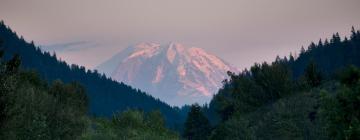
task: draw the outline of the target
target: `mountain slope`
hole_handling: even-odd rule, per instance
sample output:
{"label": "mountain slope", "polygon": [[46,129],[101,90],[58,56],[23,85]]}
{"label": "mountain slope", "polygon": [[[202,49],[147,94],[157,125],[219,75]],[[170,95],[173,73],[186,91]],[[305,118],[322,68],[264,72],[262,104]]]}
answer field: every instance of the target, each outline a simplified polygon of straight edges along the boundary
{"label": "mountain slope", "polygon": [[[280,58],[270,64],[265,63],[253,65],[249,71],[244,71],[231,77],[227,82],[224,82],[224,86],[212,100],[208,108],[204,108],[211,121],[215,126],[212,133],[211,139],[317,139],[359,139],[360,135],[359,131],[352,131],[360,127],[359,123],[353,124],[360,116],[357,110],[360,97],[359,86],[360,78],[360,70],[355,67],[360,67],[360,31],[353,28],[349,39],[347,38],[341,39],[338,33],[334,34],[330,41],[327,39],[316,44],[312,42],[307,50],[303,49],[298,57]],[[281,93],[280,96],[273,96],[273,93]],[[318,81],[318,85],[312,84]],[[281,73],[287,73],[285,76]]]}
{"label": "mountain slope", "polygon": [[168,125],[178,124],[184,119],[179,114],[177,110],[171,107],[165,103],[141,91],[124,84],[112,80],[107,78],[103,75],[101,75],[96,71],[86,70],[85,67],[74,65],[69,65],[63,61],[59,61],[56,57],[56,55],[52,55],[47,52],[43,52],[37,47],[35,47],[33,43],[28,43],[21,37],[20,37],[2,22],[0,22],[0,40],[2,40],[5,51],[5,59],[9,59],[16,53],[20,55],[22,62],[22,67],[26,69],[37,71],[44,78],[49,81],[60,79],[66,83],[74,81],[80,82],[86,89],[90,105],[90,114],[98,116],[111,116],[115,112],[120,112],[130,108],[137,108],[145,111],[156,110],[160,110],[164,115]]}
{"label": "mountain slope", "polygon": [[204,103],[210,100],[212,96],[221,86],[221,81],[225,79],[226,73],[228,71],[237,72],[237,69],[233,67],[219,58],[207,52],[200,48],[188,48],[179,43],[171,43],[168,45],[162,45],[155,43],[140,43],[122,51],[98,67],[97,69],[116,80],[133,86],[139,88],[164,101],[172,105],[181,105],[195,103],[195,102]]}
{"label": "mountain slope", "polygon": [[317,43],[313,43],[313,42],[309,45],[307,50],[303,49],[300,53],[298,58],[295,60],[289,61],[289,66],[291,67],[295,77],[299,77],[303,72],[308,64],[312,61],[316,63],[316,64],[324,75],[325,76],[330,76],[342,69],[350,65],[360,66],[360,58],[359,60],[360,52],[360,30],[356,31],[353,27],[352,29],[350,38],[345,37],[342,39],[338,33],[334,34],[330,39],[321,40]]}

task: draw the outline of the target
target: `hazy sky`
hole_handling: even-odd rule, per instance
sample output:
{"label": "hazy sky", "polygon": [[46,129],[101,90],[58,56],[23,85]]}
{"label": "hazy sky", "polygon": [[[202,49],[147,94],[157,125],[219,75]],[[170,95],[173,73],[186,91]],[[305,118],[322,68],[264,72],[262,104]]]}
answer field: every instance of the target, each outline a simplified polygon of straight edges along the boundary
{"label": "hazy sky", "polygon": [[166,44],[172,41],[179,42],[189,46],[200,47],[218,55],[225,60],[240,68],[248,67],[255,62],[268,61],[273,60],[278,54],[282,56],[299,50],[302,45],[306,46],[312,41],[317,41],[321,38],[330,37],[332,33],[338,32],[342,35],[348,35],[352,26],[358,29],[360,28],[360,0],[0,0],[0,18],[14,30],[28,40],[33,40],[47,50],[55,50],[59,56],[71,63],[75,63],[93,68],[97,65],[128,46],[141,42],[154,42]]}

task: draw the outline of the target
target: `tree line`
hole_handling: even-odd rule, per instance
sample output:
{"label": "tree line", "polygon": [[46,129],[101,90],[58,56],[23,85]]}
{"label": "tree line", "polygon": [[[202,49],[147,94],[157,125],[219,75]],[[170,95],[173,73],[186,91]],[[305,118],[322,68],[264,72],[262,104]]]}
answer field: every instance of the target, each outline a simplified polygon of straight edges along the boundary
{"label": "tree line", "polygon": [[50,84],[55,80],[60,80],[66,84],[71,83],[75,81],[82,84],[86,91],[88,99],[89,110],[88,113],[93,116],[107,117],[111,118],[114,112],[120,111],[124,111],[130,108],[140,109],[146,112],[158,109],[163,113],[167,126],[179,130],[184,120],[179,108],[172,107],[169,105],[155,98],[144,92],[106,77],[104,74],[100,74],[97,70],[86,69],[85,67],[74,64],[68,64],[57,57],[55,53],[51,53],[42,50],[36,46],[32,40],[30,43],[26,42],[22,36],[17,35],[17,33],[11,30],[11,28],[5,25],[4,21],[0,21],[0,40],[3,40],[2,46],[5,53],[2,59],[9,60],[16,54],[18,54],[22,61],[21,66],[24,70],[36,71],[39,75],[39,77],[45,80]]}
{"label": "tree line", "polygon": [[282,58],[277,57],[275,61],[271,63],[257,63],[248,70],[246,69],[238,74],[230,72],[228,74],[230,78],[223,81],[223,86],[213,98],[209,105],[201,107],[198,105],[192,105],[184,126],[183,137],[192,140],[202,140],[207,139],[216,140],[221,139],[225,140],[248,139],[354,139],[360,139],[360,115],[359,111],[360,103],[360,68],[359,70],[360,62],[360,31],[356,31],[352,27],[350,39],[347,38],[341,39],[338,33],[334,34],[329,42],[326,38],[324,42],[321,39],[318,44],[311,43],[306,51],[303,47],[298,57],[290,56]]}
{"label": "tree line", "polygon": [[[140,91],[122,83],[118,83],[96,72],[77,65],[69,65],[63,61],[58,60],[55,54],[43,51],[32,43],[27,43],[1,21],[0,26],[0,38],[3,39],[0,55],[0,139],[178,139],[182,138],[191,140],[204,139],[315,139],[360,139],[360,114],[359,110],[360,100],[360,58],[360,32],[352,28],[350,38],[341,39],[338,33],[334,34],[330,41],[326,39],[317,43],[311,43],[307,49],[302,48],[298,57],[290,55],[283,58],[277,57],[273,63],[256,63],[250,69],[237,73],[228,72],[229,78],[223,81],[223,86],[208,105],[202,106],[196,104],[180,108],[172,107]],[[181,131],[177,133],[173,129]]]}
{"label": "tree line", "polygon": [[4,50],[0,47],[0,139],[35,140],[68,140],[81,139],[85,140],[110,139],[154,139],[158,140],[179,139],[177,133],[166,128],[165,120],[161,112],[157,110],[146,112],[136,109],[129,109],[123,112],[115,113],[110,119],[108,118],[89,116],[89,103],[85,88],[79,82],[64,83],[60,80],[55,80],[50,84],[45,80],[40,78],[39,74],[34,71],[25,70],[20,67],[21,60],[19,55],[15,55],[9,60],[4,60]]}

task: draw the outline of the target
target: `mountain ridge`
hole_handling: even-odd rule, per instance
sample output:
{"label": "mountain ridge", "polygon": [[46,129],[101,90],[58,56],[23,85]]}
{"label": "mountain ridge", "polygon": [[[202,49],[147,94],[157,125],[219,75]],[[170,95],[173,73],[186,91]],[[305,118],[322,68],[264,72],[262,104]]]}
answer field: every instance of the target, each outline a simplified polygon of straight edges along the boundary
{"label": "mountain ridge", "polygon": [[203,104],[210,100],[211,98],[221,86],[221,81],[226,79],[226,71],[238,72],[238,69],[216,56],[207,52],[203,48],[189,47],[185,46],[177,42],[170,42],[169,44],[163,45],[151,42],[142,42],[124,49],[102,64],[97,67],[100,72],[104,72],[107,76],[111,77],[115,80],[128,84],[145,91],[154,96],[170,104],[179,106],[187,104],[198,103]]}
{"label": "mountain ridge", "polygon": [[183,120],[178,108],[172,107],[160,100],[151,96],[144,92],[135,88],[120,82],[120,83],[106,77],[106,76],[99,73],[95,70],[88,70],[84,67],[73,64],[70,65],[64,61],[59,60],[56,55],[42,50],[39,47],[35,46],[33,42],[29,43],[24,40],[22,36],[20,37],[8,26],[2,21],[0,23],[0,41],[2,41],[2,49],[6,52],[3,59],[7,60],[11,59],[13,55],[17,54],[20,55],[22,61],[21,66],[24,70],[30,70],[38,72],[41,77],[49,82],[56,80],[60,80],[65,83],[78,82],[85,87],[89,102],[89,108],[88,113],[95,116],[110,117],[116,113],[131,109],[139,109],[148,112],[154,110],[160,110],[164,116],[166,123],[169,127],[174,128],[181,124]]}

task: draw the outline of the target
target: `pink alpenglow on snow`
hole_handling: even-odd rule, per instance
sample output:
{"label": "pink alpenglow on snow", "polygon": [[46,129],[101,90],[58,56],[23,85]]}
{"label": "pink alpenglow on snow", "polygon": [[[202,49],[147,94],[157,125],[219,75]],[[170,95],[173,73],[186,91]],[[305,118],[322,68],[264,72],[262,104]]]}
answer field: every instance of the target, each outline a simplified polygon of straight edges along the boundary
{"label": "pink alpenglow on snow", "polygon": [[162,45],[155,43],[139,43],[120,52],[107,61],[102,64],[98,67],[99,71],[103,72],[114,79],[145,91],[153,96],[162,100],[172,105],[176,105],[178,106],[186,104],[198,103],[202,104],[208,102],[219,89],[222,85],[222,81],[227,78],[227,71],[238,72],[238,69],[230,65],[216,56],[207,52],[201,48],[187,47],[179,43],[171,43],[167,45]]}

